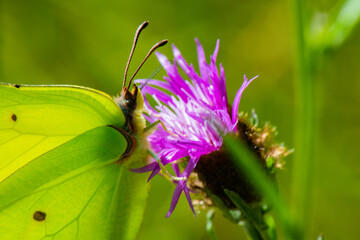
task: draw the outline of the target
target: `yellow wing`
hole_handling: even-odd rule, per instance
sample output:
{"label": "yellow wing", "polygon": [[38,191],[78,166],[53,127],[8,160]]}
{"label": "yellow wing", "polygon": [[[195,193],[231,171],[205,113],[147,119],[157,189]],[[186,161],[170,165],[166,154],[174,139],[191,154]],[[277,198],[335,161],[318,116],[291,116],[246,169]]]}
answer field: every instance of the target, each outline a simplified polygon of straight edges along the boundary
{"label": "yellow wing", "polygon": [[0,83],[0,182],[6,178],[18,169],[37,157],[83,133],[89,130],[100,126],[113,125],[120,127],[124,125],[125,119],[121,110],[111,97],[104,93],[88,88],[73,86],[39,86],[13,85]]}

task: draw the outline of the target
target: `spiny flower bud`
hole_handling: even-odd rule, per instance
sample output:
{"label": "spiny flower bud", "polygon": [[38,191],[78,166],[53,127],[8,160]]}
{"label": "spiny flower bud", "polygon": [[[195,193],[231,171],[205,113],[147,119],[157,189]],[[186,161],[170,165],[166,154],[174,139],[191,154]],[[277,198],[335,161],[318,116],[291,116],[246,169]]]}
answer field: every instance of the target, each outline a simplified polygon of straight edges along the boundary
{"label": "spiny flower bud", "polygon": [[[188,182],[188,186],[198,194],[194,196],[193,204],[200,209],[208,206],[212,206],[213,202],[207,192],[221,199],[226,206],[231,209],[235,207],[234,203],[230,200],[224,191],[226,189],[230,190],[238,194],[245,202],[250,204],[262,201],[262,199],[253,186],[251,180],[247,179],[239,168],[238,168],[225,147],[221,145],[220,149],[201,156],[193,172],[190,176]],[[282,145],[274,142],[274,138],[276,135],[276,129],[267,123],[262,127],[258,127],[256,122],[253,125],[247,115],[242,113],[238,117],[237,132],[232,134],[236,136],[236,139],[245,143],[248,148],[252,150],[260,164],[265,172],[271,179],[275,179],[275,168],[282,168],[283,164],[283,158],[292,152]]]}

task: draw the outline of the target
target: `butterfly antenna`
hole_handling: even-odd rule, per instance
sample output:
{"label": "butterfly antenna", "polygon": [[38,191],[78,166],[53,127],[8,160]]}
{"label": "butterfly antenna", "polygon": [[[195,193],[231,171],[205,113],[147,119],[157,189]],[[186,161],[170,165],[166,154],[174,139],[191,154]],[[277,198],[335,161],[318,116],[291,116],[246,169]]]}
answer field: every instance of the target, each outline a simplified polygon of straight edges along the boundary
{"label": "butterfly antenna", "polygon": [[147,27],[149,23],[148,21],[144,21],[137,29],[137,31],[136,31],[132,47],[127,63],[125,70],[123,84],[122,89],[124,89],[126,82],[127,74],[132,57],[141,31]]}
{"label": "butterfly antenna", "polygon": [[167,44],[168,40],[166,39],[164,40],[163,40],[155,44],[149,51],[144,59],[134,73],[130,79],[129,83],[128,84],[128,90],[130,86],[133,79],[137,73],[143,65],[145,62],[155,50]]}

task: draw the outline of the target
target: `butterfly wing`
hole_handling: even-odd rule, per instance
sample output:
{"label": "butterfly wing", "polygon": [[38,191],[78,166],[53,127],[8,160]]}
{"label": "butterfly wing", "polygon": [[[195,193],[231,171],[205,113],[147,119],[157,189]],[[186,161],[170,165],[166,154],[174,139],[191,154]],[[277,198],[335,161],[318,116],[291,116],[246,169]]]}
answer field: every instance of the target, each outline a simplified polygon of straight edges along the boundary
{"label": "butterfly wing", "polygon": [[0,84],[0,182],[12,173],[32,160],[44,153],[66,142],[80,134],[96,127],[108,125],[123,125],[125,121],[124,117],[120,109],[108,95],[95,90],[78,87],[62,86],[20,86],[16,85]]}
{"label": "butterfly wing", "polygon": [[125,122],[121,111],[110,97],[99,92],[83,88],[61,87],[16,87],[12,85],[0,85],[0,169],[1,173],[0,192],[0,239],[133,239],[141,222],[147,194],[147,188],[141,176],[132,173],[119,161],[127,146],[127,141],[121,133],[108,125],[120,126]]}

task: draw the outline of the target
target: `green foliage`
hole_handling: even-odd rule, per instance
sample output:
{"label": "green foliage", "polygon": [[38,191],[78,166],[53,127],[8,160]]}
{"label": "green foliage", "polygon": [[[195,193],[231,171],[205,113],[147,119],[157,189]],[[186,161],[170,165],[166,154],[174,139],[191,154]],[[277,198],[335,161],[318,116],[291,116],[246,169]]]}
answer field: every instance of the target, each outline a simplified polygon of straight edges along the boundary
{"label": "green foliage", "polygon": [[309,43],[309,47],[314,51],[320,51],[318,50],[337,48],[341,46],[350,36],[350,35],[357,25],[360,19],[360,2],[357,0],[347,0],[343,3],[338,5],[329,13],[323,13],[325,16],[320,17],[322,13],[316,13],[312,20],[309,31],[307,34],[307,40]]}
{"label": "green foliage", "polygon": [[294,25],[296,32],[296,55],[294,84],[296,93],[295,101],[296,115],[294,123],[295,129],[295,144],[294,148],[296,148],[292,189],[293,189],[293,217],[299,225],[301,238],[305,237],[310,226],[308,220],[310,216],[310,210],[312,207],[311,199],[312,187],[314,179],[314,155],[316,143],[314,135],[317,134],[316,125],[317,127],[316,96],[315,85],[316,75],[320,69],[318,64],[322,59],[324,49],[339,47],[350,35],[360,18],[360,1],[346,0],[339,8],[337,15],[330,15],[330,19],[334,19],[328,26],[320,24],[316,29],[309,26],[309,12],[302,0],[292,0]]}

